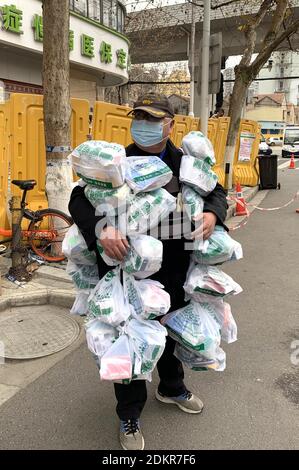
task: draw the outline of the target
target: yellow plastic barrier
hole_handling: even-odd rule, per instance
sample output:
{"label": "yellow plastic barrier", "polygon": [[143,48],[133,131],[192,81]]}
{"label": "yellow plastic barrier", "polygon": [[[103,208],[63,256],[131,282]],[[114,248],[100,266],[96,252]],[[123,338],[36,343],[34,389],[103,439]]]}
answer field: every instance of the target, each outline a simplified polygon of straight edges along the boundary
{"label": "yellow plastic barrier", "polygon": [[[10,127],[10,109],[9,102],[0,105],[0,227],[5,229],[9,228],[9,221],[7,211],[8,178],[9,164],[9,149]],[[0,235],[0,240],[3,239]]]}
{"label": "yellow plastic barrier", "polygon": [[131,108],[104,102],[96,102],[94,107],[93,126],[92,135],[94,140],[104,140],[117,143],[126,146],[133,142],[132,141],[130,131],[132,118],[127,115]]}
{"label": "yellow plastic barrier", "polygon": [[[210,118],[208,121],[208,137],[212,144],[214,148],[216,160],[216,164],[214,165],[213,170],[217,174],[219,183],[223,186],[225,181],[224,162],[226,144],[230,121],[230,118],[227,117],[223,118]],[[200,131],[200,119],[198,119],[199,123],[198,125]]]}
{"label": "yellow plastic barrier", "polygon": [[182,115],[175,115],[174,120],[174,125],[173,130],[170,136],[170,138],[174,144],[178,147],[180,147],[183,137],[191,130],[191,126],[193,121],[193,118],[188,116]]}
{"label": "yellow plastic barrier", "polygon": [[215,150],[215,146],[218,132],[219,123],[219,119],[209,119],[208,122],[208,137],[212,144]]}
{"label": "yellow plastic barrier", "polygon": [[223,186],[225,181],[225,177],[224,162],[226,145],[229,128],[230,122],[230,117],[222,117],[217,119],[218,121],[217,135],[215,137],[214,149],[215,151],[216,163],[214,167],[213,166],[213,170],[217,174],[219,183]]}
{"label": "yellow plastic barrier", "polygon": [[[35,210],[47,207],[47,203],[45,195],[45,173],[46,167],[43,116],[43,98],[41,95],[19,94],[12,94],[10,99],[11,109],[11,180],[16,179],[35,179],[37,184],[33,190],[27,193],[27,199],[30,209]],[[12,195],[21,195],[21,190],[12,184],[11,189]]]}
{"label": "yellow plastic barrier", "polygon": [[[35,210],[47,207],[47,201],[45,195],[45,183],[46,163],[44,133],[43,110],[43,96],[30,94],[12,94],[10,102],[11,122],[11,179],[34,179],[38,182],[34,189],[27,193],[27,200],[31,209]],[[88,120],[89,112],[89,103],[85,100],[71,99],[72,113],[71,121],[72,137],[72,147],[76,146],[87,139],[89,124]],[[12,185],[12,194],[19,195],[21,191],[17,187]]]}
{"label": "yellow plastic barrier", "polygon": [[198,118],[193,118],[192,121],[190,129],[190,131],[196,131],[200,130],[200,119]]}
{"label": "yellow plastic barrier", "polygon": [[260,136],[260,126],[256,121],[246,120],[241,120],[239,133],[236,145],[234,161],[233,176],[233,182],[235,185],[238,181],[241,185],[252,186],[257,186],[259,179],[259,174],[257,168],[256,160],[258,155]]}
{"label": "yellow plastic barrier", "polygon": [[72,98],[71,101],[72,112],[71,119],[71,125],[72,147],[74,148],[83,142],[87,140],[87,137],[89,133],[89,101],[84,99],[76,99]]}

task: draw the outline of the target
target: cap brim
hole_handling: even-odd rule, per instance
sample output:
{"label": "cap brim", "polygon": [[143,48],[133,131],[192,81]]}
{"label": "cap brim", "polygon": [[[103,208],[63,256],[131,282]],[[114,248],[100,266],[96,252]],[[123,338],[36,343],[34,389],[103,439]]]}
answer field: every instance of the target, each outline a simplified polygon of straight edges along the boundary
{"label": "cap brim", "polygon": [[149,106],[138,106],[129,112],[128,115],[129,115],[137,110],[140,110],[146,112],[152,116],[161,119],[170,114],[171,113],[169,113],[165,111],[156,109]]}

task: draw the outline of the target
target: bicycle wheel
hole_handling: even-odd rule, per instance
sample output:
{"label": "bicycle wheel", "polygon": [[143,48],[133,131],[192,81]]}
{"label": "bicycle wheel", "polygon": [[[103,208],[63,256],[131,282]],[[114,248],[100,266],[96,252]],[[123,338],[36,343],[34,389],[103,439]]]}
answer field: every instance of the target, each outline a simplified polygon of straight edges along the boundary
{"label": "bicycle wheel", "polygon": [[62,261],[66,258],[62,252],[62,242],[67,231],[73,223],[72,218],[60,211],[51,208],[40,211],[41,217],[38,221],[31,221],[27,230],[30,232],[28,240],[34,252],[43,259],[49,262],[58,262]]}

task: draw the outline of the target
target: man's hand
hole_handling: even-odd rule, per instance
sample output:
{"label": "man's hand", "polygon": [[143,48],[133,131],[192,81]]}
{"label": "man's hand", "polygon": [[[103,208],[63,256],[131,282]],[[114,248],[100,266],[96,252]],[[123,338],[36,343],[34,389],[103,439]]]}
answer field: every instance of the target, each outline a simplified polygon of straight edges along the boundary
{"label": "man's hand", "polygon": [[193,239],[201,239],[205,240],[209,238],[213,232],[216,224],[217,218],[215,214],[211,212],[205,212],[194,218],[197,227],[195,231],[191,233],[192,240]]}
{"label": "man's hand", "polygon": [[111,226],[108,226],[101,231],[100,238],[100,242],[104,250],[105,254],[111,258],[116,259],[122,261],[126,255],[128,251],[129,246],[128,242],[125,238],[120,231]]}

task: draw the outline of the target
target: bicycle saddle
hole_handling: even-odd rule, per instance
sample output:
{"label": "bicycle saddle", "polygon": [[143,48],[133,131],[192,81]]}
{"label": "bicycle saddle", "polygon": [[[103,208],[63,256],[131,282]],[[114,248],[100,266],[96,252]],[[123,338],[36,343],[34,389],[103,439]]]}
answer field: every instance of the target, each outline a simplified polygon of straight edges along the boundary
{"label": "bicycle saddle", "polygon": [[36,184],[37,184],[35,180],[12,180],[12,182],[11,183],[19,187],[20,189],[25,190],[32,190]]}

